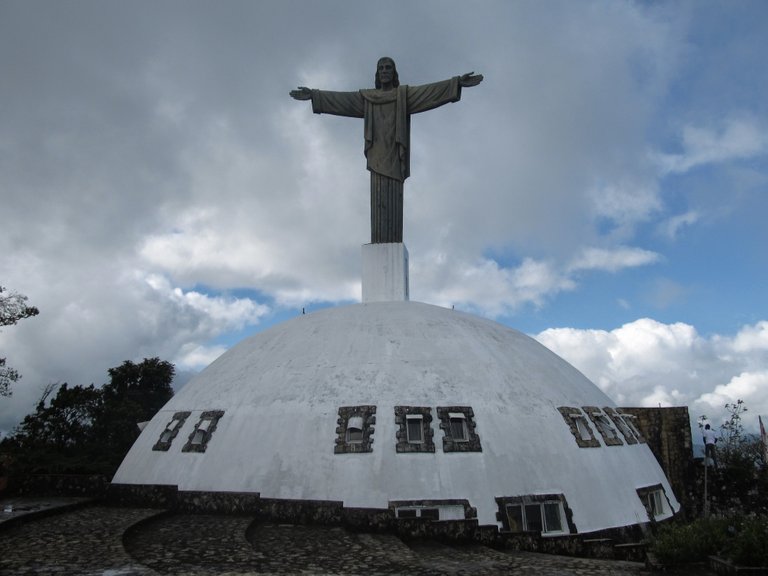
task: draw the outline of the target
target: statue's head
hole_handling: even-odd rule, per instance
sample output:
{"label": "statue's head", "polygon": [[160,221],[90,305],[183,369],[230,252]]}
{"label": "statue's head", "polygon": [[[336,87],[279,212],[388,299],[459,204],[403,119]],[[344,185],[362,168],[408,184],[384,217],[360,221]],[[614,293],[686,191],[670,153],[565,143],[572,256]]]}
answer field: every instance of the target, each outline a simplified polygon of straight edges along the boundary
{"label": "statue's head", "polygon": [[399,79],[394,60],[389,57],[383,57],[378,60],[375,78],[375,87],[379,89],[386,84],[390,84],[395,87],[399,87]]}

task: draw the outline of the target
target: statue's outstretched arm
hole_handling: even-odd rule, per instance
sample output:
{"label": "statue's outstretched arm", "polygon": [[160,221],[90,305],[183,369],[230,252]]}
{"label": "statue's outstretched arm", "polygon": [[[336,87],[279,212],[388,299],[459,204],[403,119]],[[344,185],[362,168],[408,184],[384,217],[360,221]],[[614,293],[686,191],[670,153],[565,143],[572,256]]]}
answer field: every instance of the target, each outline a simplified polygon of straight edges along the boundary
{"label": "statue's outstretched arm", "polygon": [[483,78],[482,74],[475,75],[473,71],[465,74],[460,77],[459,82],[462,87],[471,87],[476,86],[482,82]]}
{"label": "statue's outstretched arm", "polygon": [[303,101],[312,99],[312,89],[302,86],[295,90],[290,91],[290,96],[295,99]]}

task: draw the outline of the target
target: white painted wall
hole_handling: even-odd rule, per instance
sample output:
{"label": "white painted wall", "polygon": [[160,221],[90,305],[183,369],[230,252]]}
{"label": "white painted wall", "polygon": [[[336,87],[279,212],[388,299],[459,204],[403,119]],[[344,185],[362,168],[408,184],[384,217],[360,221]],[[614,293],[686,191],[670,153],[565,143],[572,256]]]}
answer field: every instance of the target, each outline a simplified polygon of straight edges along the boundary
{"label": "white painted wall", "polygon": [[[579,533],[646,522],[648,517],[635,489],[662,483],[676,511],[680,508],[658,463],[646,445],[603,446],[599,448],[579,448],[557,406],[615,406],[610,399],[577,370],[531,338],[493,322],[459,312],[413,302],[380,302],[330,309],[298,317],[245,340],[217,360],[182,389],[149,423],[114,477],[116,484],[174,484],[185,490],[252,491],[271,498],[339,500],[350,506],[386,508],[390,500],[464,498],[477,508],[480,524],[496,524],[496,497],[552,493],[564,493]],[[338,407],[362,404],[378,406],[372,454],[334,454]],[[396,453],[394,408],[398,405],[431,406],[436,453]],[[482,453],[444,453],[436,406],[472,405],[483,449]],[[203,410],[225,410],[205,454],[180,452]],[[168,452],[150,450],[175,411],[193,411]]]}

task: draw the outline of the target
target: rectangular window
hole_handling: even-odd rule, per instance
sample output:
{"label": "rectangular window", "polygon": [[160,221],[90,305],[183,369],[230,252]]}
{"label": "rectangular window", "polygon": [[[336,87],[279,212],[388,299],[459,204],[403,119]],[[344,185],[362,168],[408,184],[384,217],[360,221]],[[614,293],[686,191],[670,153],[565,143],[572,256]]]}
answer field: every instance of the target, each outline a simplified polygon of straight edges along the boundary
{"label": "rectangular window", "polygon": [[505,512],[506,518],[499,517],[504,525],[505,529],[511,532],[537,532],[543,535],[552,535],[563,534],[569,531],[571,527],[565,527],[563,503],[559,500],[550,500],[557,495],[547,495],[545,496],[528,496],[497,498],[501,510]]}
{"label": "rectangular window", "polygon": [[360,406],[347,406],[339,407],[338,412],[335,443],[334,454],[366,453],[372,452],[373,436],[376,420],[376,405],[362,405]]}
{"label": "rectangular window", "polygon": [[435,508],[422,508],[420,511],[420,517],[424,519],[435,520],[435,521],[440,519],[439,509]]}
{"label": "rectangular window", "polygon": [[417,510],[412,508],[398,508],[397,511],[397,518],[417,518]]}
{"label": "rectangular window", "polygon": [[406,415],[407,433],[407,439],[409,443],[416,444],[421,444],[423,441],[423,427],[422,423],[423,419],[421,415]]}
{"label": "rectangular window", "polygon": [[580,438],[584,441],[590,441],[593,437],[590,429],[584,417],[580,415],[572,415],[573,421],[575,422],[578,433]]}
{"label": "rectangular window", "polygon": [[462,413],[449,413],[451,436],[453,440],[459,442],[464,442],[468,441],[468,437],[466,423],[466,416]]}
{"label": "rectangular window", "polygon": [[217,428],[219,421],[224,416],[224,411],[218,410],[211,410],[202,412],[200,419],[192,432],[189,436],[187,442],[182,449],[182,452],[205,452],[208,444]]}
{"label": "rectangular window", "polygon": [[363,418],[358,416],[354,416],[349,418],[346,435],[346,442],[352,444],[361,444],[363,440]]}
{"label": "rectangular window", "polygon": [[544,502],[545,532],[562,532],[562,521],[560,509],[560,504],[557,502]]}
{"label": "rectangular window", "polygon": [[637,492],[648,514],[650,520],[662,520],[673,515],[673,511],[666,497],[663,486],[660,484],[639,488]]}
{"label": "rectangular window", "polygon": [[518,504],[510,504],[506,506],[507,516],[509,524],[509,530],[512,532],[521,532],[525,530],[525,527],[523,519],[522,505]]}
{"label": "rectangular window", "polygon": [[537,502],[532,504],[526,504],[524,508],[525,512],[525,523],[527,531],[543,532],[543,526],[541,509],[541,505]]}

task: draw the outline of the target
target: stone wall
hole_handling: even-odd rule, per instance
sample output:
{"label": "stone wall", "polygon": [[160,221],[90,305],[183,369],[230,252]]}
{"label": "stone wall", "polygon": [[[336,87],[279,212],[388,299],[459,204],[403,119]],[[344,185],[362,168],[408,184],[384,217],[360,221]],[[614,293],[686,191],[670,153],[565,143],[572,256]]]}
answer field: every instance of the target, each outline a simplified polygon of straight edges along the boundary
{"label": "stone wall", "polygon": [[696,511],[695,481],[690,420],[687,407],[658,408],[623,408],[619,410],[636,416],[636,424],[645,437],[650,448],[664,471],[677,498],[683,508],[682,513],[684,517],[691,518]]}

